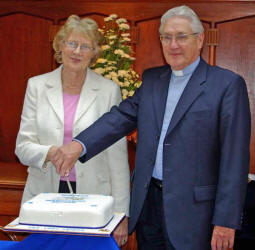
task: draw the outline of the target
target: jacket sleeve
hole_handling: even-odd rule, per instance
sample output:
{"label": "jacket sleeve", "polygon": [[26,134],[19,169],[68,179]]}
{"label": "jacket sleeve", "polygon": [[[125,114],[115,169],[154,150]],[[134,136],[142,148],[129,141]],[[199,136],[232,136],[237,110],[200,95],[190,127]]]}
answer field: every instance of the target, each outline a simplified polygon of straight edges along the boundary
{"label": "jacket sleeve", "polygon": [[143,84],[135,93],[133,96],[121,102],[119,106],[113,106],[110,111],[106,113],[89,127],[83,131],[77,136],[75,138],[83,143],[86,147],[86,154],[79,159],[81,162],[85,162],[111,145],[132,131],[137,127],[137,117],[139,106],[139,97]]}
{"label": "jacket sleeve", "polygon": [[250,113],[248,96],[245,82],[239,75],[234,75],[233,79],[226,90],[221,104],[219,133],[220,138],[221,156],[220,161],[219,176],[216,195],[214,215],[213,220],[213,224],[232,228],[239,229],[241,224],[241,218],[248,178],[249,164],[250,130]]}
{"label": "jacket sleeve", "polygon": [[45,160],[49,149],[52,145],[40,145],[38,138],[36,126],[37,101],[37,95],[35,87],[35,82],[31,79],[29,79],[28,84],[26,91],[22,113],[21,118],[20,128],[17,136],[16,143],[15,153],[19,159],[22,164],[33,167],[40,168],[44,167]]}

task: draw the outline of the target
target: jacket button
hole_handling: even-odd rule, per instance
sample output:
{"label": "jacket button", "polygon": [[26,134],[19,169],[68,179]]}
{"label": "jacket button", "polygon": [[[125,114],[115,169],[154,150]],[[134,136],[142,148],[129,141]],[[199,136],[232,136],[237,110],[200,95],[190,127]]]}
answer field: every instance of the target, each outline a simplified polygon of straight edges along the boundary
{"label": "jacket button", "polygon": [[45,173],[48,169],[47,164],[45,162],[42,167],[42,168]]}
{"label": "jacket button", "polygon": [[159,140],[160,139],[160,135],[157,135],[156,138],[156,140]]}
{"label": "jacket button", "polygon": [[148,187],[148,183],[145,183],[144,186],[145,189],[149,188]]}

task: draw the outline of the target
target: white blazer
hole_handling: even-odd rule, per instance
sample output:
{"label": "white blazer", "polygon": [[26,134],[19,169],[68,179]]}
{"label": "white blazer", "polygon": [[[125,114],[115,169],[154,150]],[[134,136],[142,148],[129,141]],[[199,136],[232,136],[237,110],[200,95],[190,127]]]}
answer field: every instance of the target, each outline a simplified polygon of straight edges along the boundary
{"label": "white blazer", "polygon": [[[53,71],[48,73],[30,78],[28,82],[21,119],[20,129],[17,137],[15,152],[22,164],[28,166],[28,176],[22,199],[22,203],[42,192],[58,192],[60,176],[56,172],[54,165],[50,162],[45,163],[46,156],[49,149],[53,144],[59,146],[63,144],[64,124],[63,94],[61,80],[61,74],[62,66]],[[75,165],[76,175],[76,193],[100,194],[113,195],[115,202],[115,211],[124,212],[127,216],[129,212],[129,198],[130,193],[129,186],[129,169],[126,138],[123,138],[112,146],[84,164],[78,161]],[[74,120],[73,131],[73,137],[89,126],[114,105],[118,105],[121,100],[121,95],[119,86],[115,83],[97,74],[88,68],[86,78],[81,93]]]}

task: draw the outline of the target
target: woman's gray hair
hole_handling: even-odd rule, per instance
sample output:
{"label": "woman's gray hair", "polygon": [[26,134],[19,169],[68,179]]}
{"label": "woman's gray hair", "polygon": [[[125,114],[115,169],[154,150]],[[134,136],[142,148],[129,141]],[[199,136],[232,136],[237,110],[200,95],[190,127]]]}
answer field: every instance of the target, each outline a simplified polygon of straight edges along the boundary
{"label": "woman's gray hair", "polygon": [[95,62],[96,59],[100,56],[101,50],[101,46],[103,41],[103,37],[102,35],[98,30],[98,26],[96,22],[92,19],[88,18],[83,18],[82,20],[79,16],[75,15],[70,15],[64,25],[62,26],[55,36],[53,42],[53,48],[55,52],[55,58],[58,63],[62,63],[62,61],[61,44],[64,42],[68,35],[70,35],[73,31],[77,31],[83,33],[85,37],[91,40],[93,45],[94,51],[95,56],[92,58],[91,63]]}
{"label": "woman's gray hair", "polygon": [[184,6],[180,6],[173,8],[169,9],[166,13],[165,12],[161,18],[161,23],[159,29],[159,33],[162,34],[163,32],[163,27],[167,19],[171,18],[172,17],[180,17],[188,19],[190,22],[191,20],[191,27],[193,32],[196,33],[200,33],[204,32],[204,29],[202,24],[199,18],[195,12],[190,8],[188,6],[182,5]]}

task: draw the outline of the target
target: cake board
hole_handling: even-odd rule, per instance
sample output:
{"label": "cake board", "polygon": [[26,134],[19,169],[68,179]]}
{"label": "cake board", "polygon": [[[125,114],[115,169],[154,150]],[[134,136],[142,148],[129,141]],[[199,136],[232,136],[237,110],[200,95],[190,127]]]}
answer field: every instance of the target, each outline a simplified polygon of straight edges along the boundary
{"label": "cake board", "polygon": [[33,225],[29,225],[19,224],[19,217],[4,227],[5,231],[14,232],[40,233],[51,234],[55,234],[76,235],[97,236],[98,237],[110,237],[111,234],[122,220],[124,219],[125,215],[124,213],[114,213],[114,215],[112,219],[105,227],[101,228],[94,229],[92,228],[84,228],[74,227],[76,228],[71,227],[53,226]]}

